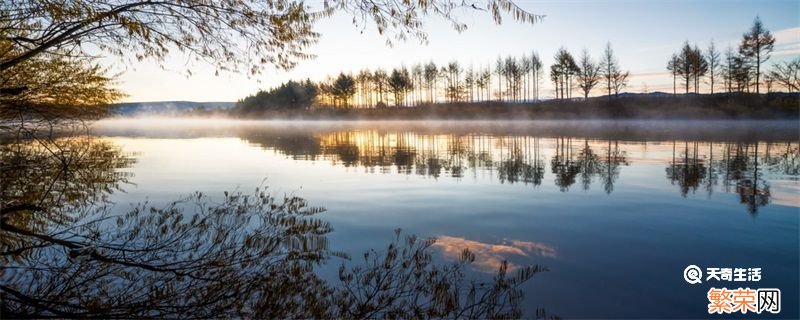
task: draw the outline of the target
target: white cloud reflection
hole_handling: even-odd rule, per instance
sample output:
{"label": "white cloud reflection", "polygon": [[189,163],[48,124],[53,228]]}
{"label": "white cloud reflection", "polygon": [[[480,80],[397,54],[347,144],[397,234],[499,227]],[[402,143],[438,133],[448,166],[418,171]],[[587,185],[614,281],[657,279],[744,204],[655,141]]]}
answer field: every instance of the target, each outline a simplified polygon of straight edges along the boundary
{"label": "white cloud reflection", "polygon": [[774,204],[784,205],[785,206],[800,207],[800,186],[800,182],[793,180],[770,180],[771,191],[771,199]]}
{"label": "white cloud reflection", "polygon": [[[468,249],[475,254],[475,261],[473,265],[480,271],[493,273],[497,271],[503,260],[511,260],[508,258],[514,256],[523,257],[537,256],[548,257],[556,257],[557,253],[555,248],[541,243],[518,240],[505,240],[500,244],[495,244],[480,242],[459,237],[445,236],[439,236],[434,244],[434,247],[440,248],[445,257],[451,259],[458,259],[464,249]],[[508,265],[509,272],[514,270],[519,267],[510,261]]]}

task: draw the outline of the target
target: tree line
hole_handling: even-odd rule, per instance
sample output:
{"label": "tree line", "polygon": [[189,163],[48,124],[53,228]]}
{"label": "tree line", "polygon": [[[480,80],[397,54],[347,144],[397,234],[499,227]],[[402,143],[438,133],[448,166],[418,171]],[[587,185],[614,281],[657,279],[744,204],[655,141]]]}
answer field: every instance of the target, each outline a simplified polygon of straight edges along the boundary
{"label": "tree line", "polygon": [[[313,105],[350,108],[411,107],[439,103],[473,103],[491,101],[518,103],[540,101],[545,70],[542,60],[538,53],[532,51],[530,55],[499,57],[495,62],[478,67],[466,66],[454,60],[442,65],[432,62],[415,64],[410,67],[403,66],[387,70],[381,68],[373,69],[364,69],[354,74],[341,72],[335,77],[330,76],[313,84],[309,79],[302,83],[305,89],[297,89],[301,83],[289,81],[276,88],[261,91],[238,101],[239,110],[252,111],[263,108],[307,108]],[[578,63],[569,51],[562,47],[555,55],[555,64],[550,67],[551,80],[554,85],[556,99],[570,99],[574,89],[579,89],[585,99],[589,97],[591,90],[603,87],[609,96],[619,94],[627,85],[630,72],[622,70],[609,42],[602,56],[596,60],[589,56],[588,50],[584,50]]]}
{"label": "tree line", "polygon": [[800,92],[800,57],[787,61],[775,63],[770,69],[765,71],[765,64],[770,58],[774,48],[775,39],[769,30],[765,28],[760,18],[756,17],[749,31],[743,34],[740,43],[736,49],[729,47],[725,52],[723,56],[712,40],[704,53],[696,44],[690,45],[687,40],[678,52],[672,55],[666,66],[673,79],[673,94],[677,94],[679,81],[684,93],[700,93],[701,84],[707,84],[708,91],[712,94],[721,86],[726,93],[761,93],[762,86],[766,88],[767,94],[780,87],[790,92]]}
{"label": "tree line", "polygon": [[[478,103],[492,101],[510,103],[527,103],[541,101],[542,83],[546,73],[546,69],[539,54],[534,51],[530,55],[500,57],[494,62],[477,67],[464,65],[455,60],[441,65],[431,62],[386,69],[364,69],[354,73],[341,72],[336,76],[313,83],[315,90],[293,90],[297,101],[305,101],[305,104],[259,104],[253,97],[267,95],[274,90],[263,91],[239,101],[240,108],[254,110],[265,108],[283,108],[321,106],[352,108],[410,107],[440,103]],[[737,50],[730,48],[723,55],[712,40],[705,51],[686,41],[681,49],[670,57],[666,67],[673,79],[673,94],[677,94],[680,88],[686,93],[699,93],[704,86],[712,95],[721,88],[728,93],[761,93],[763,85],[768,93],[781,89],[791,92],[800,91],[800,58],[776,63],[766,70],[765,63],[770,59],[775,40],[757,16],[750,30],[743,35]],[[629,84],[631,73],[622,68],[610,43],[607,44],[599,57],[593,58],[585,48],[577,58],[564,47],[558,49],[549,70],[549,79],[552,84],[552,95],[557,100],[582,98],[586,101],[593,92],[616,98]],[[307,80],[305,85],[313,85]],[[302,94],[315,94],[309,97]]]}
{"label": "tree line", "polygon": [[539,90],[543,74],[541,58],[535,53],[514,57],[498,58],[496,62],[479,67],[465,66],[456,60],[440,65],[433,62],[415,64],[409,67],[403,66],[387,70],[379,68],[373,70],[364,69],[354,74],[344,73],[318,82],[319,104],[340,107],[370,108],[391,106],[406,107],[437,103],[475,102],[493,100],[512,102],[519,102],[539,99]]}

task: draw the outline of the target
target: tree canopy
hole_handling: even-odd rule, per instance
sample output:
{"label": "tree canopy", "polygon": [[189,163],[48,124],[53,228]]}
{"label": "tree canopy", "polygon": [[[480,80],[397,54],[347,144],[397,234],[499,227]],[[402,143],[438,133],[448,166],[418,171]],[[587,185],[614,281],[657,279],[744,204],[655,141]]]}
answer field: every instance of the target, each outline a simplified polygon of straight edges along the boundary
{"label": "tree canopy", "polygon": [[[17,117],[34,113],[40,118],[64,117],[68,114],[65,110],[78,111],[85,115],[89,112],[95,113],[101,109],[88,107],[100,106],[116,101],[125,94],[115,88],[113,76],[108,75],[107,69],[97,64],[92,57],[50,54],[46,53],[24,60],[0,72],[0,119]],[[6,38],[0,38],[0,60],[5,60],[19,54],[22,50]]]}
{"label": "tree canopy", "polygon": [[[321,8],[313,8],[302,1],[280,0],[62,0],[57,1],[33,0],[29,1],[5,1],[0,4],[0,29],[4,42],[10,42],[15,49],[14,53],[0,52],[0,71],[4,71],[42,53],[78,55],[92,54],[99,50],[113,55],[141,60],[151,58],[161,61],[174,49],[189,53],[196,59],[208,61],[219,70],[244,71],[257,74],[265,65],[274,65],[283,69],[291,68],[300,60],[313,57],[305,51],[320,35],[312,29],[315,22],[338,11],[343,11],[353,15],[354,24],[373,22],[381,34],[392,35],[400,39],[415,38],[425,41],[424,22],[427,16],[438,16],[452,22],[457,31],[467,27],[458,21],[454,10],[462,7],[479,8],[479,4],[470,4],[454,0],[410,1],[389,1],[339,0],[325,1]],[[502,13],[510,13],[515,20],[531,23],[541,20],[543,16],[529,13],[508,0],[484,0],[482,6],[491,13],[495,22],[500,23]]]}
{"label": "tree canopy", "polygon": [[300,109],[309,107],[314,101],[318,92],[317,86],[309,80],[301,82],[289,81],[278,87],[268,90],[259,92],[254,95],[249,96],[237,102],[235,112],[243,114],[248,114],[269,109]]}
{"label": "tree canopy", "polygon": [[764,27],[759,17],[756,17],[750,30],[743,35],[742,41],[739,47],[739,52],[741,56],[750,61],[755,68],[755,79],[756,93],[760,93],[761,65],[769,59],[774,45],[775,40],[769,30]]}

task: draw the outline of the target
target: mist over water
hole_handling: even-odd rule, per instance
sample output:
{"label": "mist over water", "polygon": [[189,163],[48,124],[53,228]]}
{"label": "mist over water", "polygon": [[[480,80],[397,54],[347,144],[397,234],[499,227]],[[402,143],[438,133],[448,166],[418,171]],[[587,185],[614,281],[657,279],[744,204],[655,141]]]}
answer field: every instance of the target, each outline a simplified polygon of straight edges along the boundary
{"label": "mist over water", "polygon": [[[225,191],[248,191],[265,184],[273,191],[300,196],[329,210],[320,216],[336,229],[330,236],[331,247],[357,256],[365,250],[382,246],[396,228],[425,237],[437,237],[441,240],[434,248],[440,261],[451,261],[460,249],[469,248],[476,253],[475,277],[487,276],[503,260],[509,261],[511,269],[532,264],[546,265],[552,271],[538,275],[524,285],[526,315],[540,307],[564,317],[645,317],[649,313],[678,318],[695,318],[706,314],[706,286],[690,286],[680,276],[686,265],[733,267],[762,267],[764,276],[758,286],[782,288],[784,305],[780,317],[797,317],[797,306],[788,302],[798,300],[798,216],[800,192],[800,141],[797,121],[615,121],[428,121],[406,122],[243,121],[224,119],[107,119],[94,124],[92,134],[119,147],[137,160],[127,169],[131,182],[111,198],[119,207],[144,200],[166,203],[197,190],[218,198]],[[335,264],[320,273],[335,275]]]}
{"label": "mist over water", "polygon": [[177,117],[159,117],[141,116],[109,118],[94,123],[93,127],[99,135],[124,135],[128,134],[137,136],[206,135],[224,136],[249,130],[294,132],[302,130],[318,132],[347,129],[372,129],[382,131],[412,130],[428,132],[466,133],[473,134],[488,133],[551,136],[595,136],[599,135],[621,139],[657,139],[696,138],[718,140],[734,140],[749,137],[753,139],[773,139],[796,140],[800,124],[791,120],[683,120],[679,121],[641,120],[504,120],[469,121],[462,120],[372,121],[315,120],[311,121],[293,120],[243,120],[228,118],[200,117],[185,118]]}

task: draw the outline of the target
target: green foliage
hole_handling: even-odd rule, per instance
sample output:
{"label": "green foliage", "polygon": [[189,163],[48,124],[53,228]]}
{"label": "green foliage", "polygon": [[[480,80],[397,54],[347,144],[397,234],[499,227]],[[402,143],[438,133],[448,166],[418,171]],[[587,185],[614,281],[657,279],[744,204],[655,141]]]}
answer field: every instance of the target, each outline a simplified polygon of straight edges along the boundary
{"label": "green foliage", "polygon": [[317,97],[318,89],[316,85],[309,80],[301,82],[290,81],[267,91],[262,91],[238,101],[233,112],[237,114],[246,115],[258,114],[267,110],[284,109],[304,109],[310,107]]}
{"label": "green foliage", "polygon": [[323,96],[327,97],[333,106],[339,106],[348,107],[351,105],[350,101],[356,91],[356,80],[353,76],[344,73],[340,73],[337,78],[319,84],[320,92]]}
{"label": "green foliage", "polygon": [[344,73],[340,73],[330,88],[330,92],[329,93],[339,100],[343,102],[346,107],[349,103],[349,99],[354,95],[355,91],[355,81],[353,77]]}
{"label": "green foliage", "polygon": [[389,86],[394,94],[395,98],[395,106],[404,106],[404,98],[408,91],[413,88],[413,83],[409,74],[408,69],[404,68],[399,69],[393,69],[393,70],[387,81],[388,86]]}
{"label": "green foliage", "polygon": [[[20,62],[0,72],[0,121],[12,118],[20,119],[30,117],[45,119],[95,116],[103,113],[107,104],[117,101],[125,95],[115,87],[114,77],[108,74],[108,70],[102,67],[90,57],[73,56],[63,53],[61,54],[40,54]],[[6,30],[0,30],[0,61],[14,57],[23,51],[8,39]]]}

